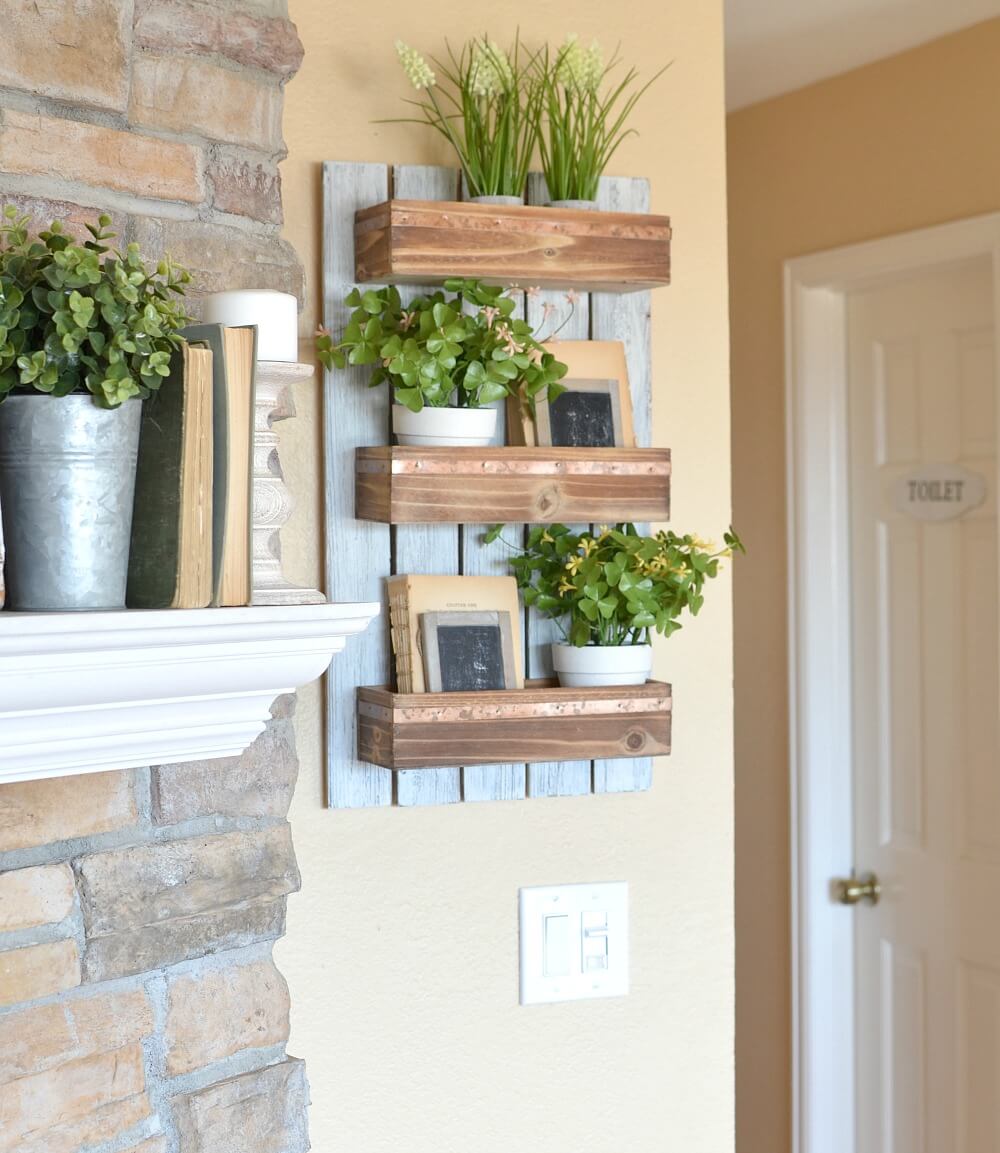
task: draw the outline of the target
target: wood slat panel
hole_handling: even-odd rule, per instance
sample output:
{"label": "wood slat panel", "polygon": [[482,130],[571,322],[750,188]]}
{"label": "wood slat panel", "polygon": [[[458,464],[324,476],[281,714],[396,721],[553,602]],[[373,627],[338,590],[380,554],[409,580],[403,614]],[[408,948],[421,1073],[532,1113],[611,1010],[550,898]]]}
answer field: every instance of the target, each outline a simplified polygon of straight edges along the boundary
{"label": "wood slat panel", "polygon": [[[526,302],[526,315],[540,337],[547,338],[558,329],[558,338],[566,340],[587,340],[590,334],[590,297],[581,293],[572,312],[564,289],[528,295]],[[535,762],[528,766],[528,793],[529,797],[580,795],[589,794],[592,788],[592,753],[588,750],[585,756],[566,761]],[[526,615],[527,674],[533,678],[552,677],[551,643],[563,639],[556,622],[528,609]],[[591,509],[567,507],[564,501],[562,509],[551,516],[549,520],[565,522],[574,531],[583,530],[585,521],[606,519],[602,514]],[[550,197],[544,176],[540,173],[529,174],[527,197],[529,204],[545,205]],[[669,506],[669,478],[668,474],[666,499]]]}
{"label": "wood slat panel", "polygon": [[[527,765],[503,761],[492,764],[469,764],[461,775],[461,792],[464,800],[519,800],[527,794]],[[510,568],[507,564],[507,553],[500,541],[487,548],[481,544],[480,538],[494,518],[483,523],[470,522],[461,529],[461,572],[468,576],[510,576]],[[494,445],[506,444],[506,407],[503,401],[497,401],[493,407],[498,409]],[[525,626],[523,609],[517,622],[514,642],[524,644]],[[524,316],[524,294],[513,293],[518,305],[513,315]],[[470,197],[464,175],[461,180],[460,195],[464,202]],[[521,669],[527,667],[522,647]]]}
{"label": "wood slat panel", "polygon": [[640,686],[597,689],[565,689],[543,682],[530,682],[524,691],[504,692],[398,694],[381,687],[358,689],[358,752],[360,757],[393,769],[418,769],[422,766],[464,762],[468,774],[470,764],[489,763],[501,752],[514,753],[527,762],[551,762],[573,758],[582,748],[615,757],[667,754],[670,748],[671,686],[652,681]]}
{"label": "wood slat panel", "polygon": [[356,500],[358,517],[397,524],[468,523],[490,515],[497,521],[516,523],[545,523],[575,521],[615,522],[620,520],[665,519],[669,518],[670,454],[667,449],[553,448],[549,447],[455,448],[372,447],[359,449],[356,455]]}
{"label": "wood slat panel", "polygon": [[[324,374],[324,454],[326,474],[326,592],[332,601],[385,601],[384,577],[390,574],[390,532],[385,524],[354,521],[353,451],[360,445],[384,442],[389,429],[388,390],[369,390],[366,386],[369,370],[362,368]],[[368,634],[357,644],[347,646],[331,666],[327,682],[327,804],[337,808],[389,805],[392,801],[393,781],[390,772],[356,761],[354,693],[356,685],[387,680],[389,665],[387,623],[374,621]],[[353,214],[358,210],[389,194],[389,169],[381,164],[325,163],[324,168],[324,324],[334,332],[341,332],[350,311],[341,304],[354,281]]]}
{"label": "wood slat panel", "polygon": [[[591,338],[597,340],[619,340],[624,342],[631,389],[636,442],[640,446],[651,445],[652,421],[651,333],[650,328],[651,294],[644,291],[626,296],[596,292],[591,296]],[[636,760],[594,759],[594,790],[599,793],[636,791],[649,788],[652,782],[652,762],[647,758]],[[649,186],[647,181],[633,178],[601,178],[598,200],[601,211],[635,213],[644,213],[649,211]]]}
{"label": "wood slat panel", "polygon": [[[463,798],[468,801],[521,799],[526,795],[526,766],[524,762],[505,761],[489,764],[480,760],[466,764],[463,773]],[[501,540],[484,547],[480,539],[489,525],[485,523],[471,523],[462,527],[460,534],[462,543],[461,572],[465,575],[511,575],[509,564],[510,551]],[[505,410],[501,404],[498,408],[498,442],[503,444]],[[522,668],[526,666],[523,651],[525,634],[524,615],[522,610],[521,628]],[[494,746],[498,753],[508,753],[507,748],[500,744]]]}
{"label": "wood slat panel", "polygon": [[[324,437],[327,467],[327,587],[332,599],[384,599],[383,577],[391,571],[506,573],[508,552],[499,544],[484,550],[477,541],[486,523],[459,525],[441,520],[426,523],[404,520],[390,530],[392,486],[379,484],[360,498],[376,502],[373,521],[354,520],[354,449],[389,442],[389,390],[367,390],[365,369],[327,380]],[[388,623],[383,621],[335,661],[328,689],[328,802],[338,807],[434,803],[465,799],[512,799],[526,795],[526,761],[483,764],[478,755],[460,772],[453,761],[415,770],[390,771],[356,759],[353,685],[385,682],[389,670]],[[537,210],[516,210],[530,231],[554,226],[556,262],[572,251],[592,283],[558,273],[560,290],[531,296],[526,306],[536,324],[545,301],[559,302],[569,282],[578,288],[604,284],[610,292],[581,297],[577,315],[561,335],[567,339],[623,339],[627,344],[638,444],[649,445],[649,294],[622,295],[615,262],[586,269],[594,237],[616,223],[606,214],[576,214],[555,224]],[[393,198],[425,201],[420,214],[424,225],[441,213],[433,201],[454,196],[457,172],[423,167],[398,167],[391,173],[385,165],[328,164],[324,168],[324,320],[335,331],[347,318],[340,301],[356,280],[352,237],[355,214]],[[501,254],[500,282],[545,286],[549,255],[539,265],[509,269],[504,250],[530,251],[534,243],[508,226],[507,209],[458,204],[480,255]],[[589,760],[562,761],[563,748],[538,759],[539,743],[531,754],[530,795],[563,795],[590,790],[591,766]],[[604,756],[593,768],[598,792],[649,787],[649,759],[610,757],[618,748],[596,746]],[[644,181],[613,180],[602,182],[601,203],[660,231],[667,219],[641,215],[649,200]],[[548,672],[548,644],[555,626],[550,621],[525,620],[525,667],[531,676]],[[511,523],[510,539],[519,539],[526,514],[502,502],[494,488],[488,510],[466,509],[468,513]],[[578,514],[594,521],[661,517],[632,508],[628,512],[609,509]],[[388,233],[380,243],[369,236],[361,244],[388,268],[390,252]],[[577,512],[564,502],[539,519],[572,522]],[[547,199],[541,177],[531,177],[529,200]],[[433,285],[441,277],[415,273],[394,279]],[[511,747],[503,738],[481,755],[510,755]],[[497,442],[502,445],[505,413],[500,409]],[[629,245],[618,243],[618,263]],[[448,247],[455,240],[448,225]],[[453,219],[453,203],[444,212]]]}
{"label": "wood slat panel", "polygon": [[357,279],[362,282],[441,283],[449,277],[477,278],[506,285],[512,282],[556,288],[573,287],[618,292],[639,290],[670,283],[670,223],[667,217],[625,212],[594,212],[548,207],[510,207],[454,202],[446,204],[397,199],[358,212],[356,220]]}
{"label": "wood slat panel", "polygon": [[[401,524],[393,530],[393,572],[398,573],[426,573],[457,574],[459,570],[459,530],[457,524],[422,524]],[[456,767],[439,767],[417,772],[402,771],[396,777],[396,799],[400,806],[452,803],[461,801],[461,770]],[[393,171],[393,187],[395,196],[425,200],[454,200],[457,188],[457,175],[454,169],[424,166],[397,166]],[[422,291],[431,291],[431,286],[400,288],[402,300],[407,303]],[[356,503],[361,502],[356,490]]]}

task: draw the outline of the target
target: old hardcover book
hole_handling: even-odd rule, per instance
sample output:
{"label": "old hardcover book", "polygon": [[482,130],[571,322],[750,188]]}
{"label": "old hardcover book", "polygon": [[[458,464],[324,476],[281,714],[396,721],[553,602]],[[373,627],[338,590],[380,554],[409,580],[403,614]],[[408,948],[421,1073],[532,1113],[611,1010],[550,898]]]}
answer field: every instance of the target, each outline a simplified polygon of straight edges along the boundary
{"label": "old hardcover book", "polygon": [[127,605],[136,608],[200,608],[210,605],[213,586],[212,509],[213,354],[209,350],[185,345],[173,357],[172,371],[159,390],[143,402],[127,589]]}
{"label": "old hardcover book", "polygon": [[421,617],[426,613],[486,612],[508,613],[513,635],[513,688],[523,688],[522,646],[518,592],[515,579],[510,577],[416,575],[398,575],[387,578],[391,631],[397,674],[397,691],[419,693],[427,691],[424,669]]}
{"label": "old hardcover book", "polygon": [[213,468],[214,509],[213,524],[214,574],[212,603],[221,606],[244,606],[250,604],[252,591],[252,500],[256,327],[234,327],[209,324],[192,326],[184,330],[185,337],[192,342],[204,343],[212,350],[214,358],[214,398],[215,402]]}

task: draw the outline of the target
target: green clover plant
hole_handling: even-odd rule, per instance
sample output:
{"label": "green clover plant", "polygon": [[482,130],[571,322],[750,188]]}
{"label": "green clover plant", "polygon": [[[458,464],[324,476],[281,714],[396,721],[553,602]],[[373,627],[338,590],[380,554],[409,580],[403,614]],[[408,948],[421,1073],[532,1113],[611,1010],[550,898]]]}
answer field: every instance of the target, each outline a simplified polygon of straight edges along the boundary
{"label": "green clover plant", "polygon": [[[541,615],[555,620],[566,641],[576,647],[648,644],[652,630],[666,637],[682,626],[679,618],[685,610],[696,616],[704,602],[704,583],[718,574],[721,559],[745,550],[734,531],[725,532],[722,550],[695,536],[662,531],[650,536],[640,534],[634,524],[620,523],[611,528],[603,526],[596,532],[574,532],[562,524],[531,527],[523,551],[515,548],[510,563],[526,605],[534,607]],[[503,525],[495,525],[483,537],[484,545],[501,538]]]}
{"label": "green clover plant", "polygon": [[112,409],[131,397],[145,397],[157,390],[169,371],[171,353],[183,342],[178,330],[190,321],[177,298],[190,278],[187,272],[164,259],[151,274],[133,243],[121,251],[109,249],[105,242],[114,238],[107,215],[100,216],[97,225],[86,224],[90,238],[81,244],[68,235],[58,220],[35,238],[29,237],[29,219],[12,206],[5,208],[0,226],[0,401],[13,390],[32,390],[61,397],[71,393],[89,392],[98,406]]}
{"label": "green clover plant", "polygon": [[344,302],[353,310],[339,341],[323,328],[317,333],[316,354],[327,369],[372,365],[371,387],[390,382],[397,402],[417,413],[424,407],[481,407],[523,390],[530,403],[544,393],[553,401],[564,389],[558,383],[568,369],[537,341],[531,324],[514,316],[516,302],[504,289],[466,280],[448,280],[445,291],[417,297],[405,306],[396,287],[364,291],[354,288]]}

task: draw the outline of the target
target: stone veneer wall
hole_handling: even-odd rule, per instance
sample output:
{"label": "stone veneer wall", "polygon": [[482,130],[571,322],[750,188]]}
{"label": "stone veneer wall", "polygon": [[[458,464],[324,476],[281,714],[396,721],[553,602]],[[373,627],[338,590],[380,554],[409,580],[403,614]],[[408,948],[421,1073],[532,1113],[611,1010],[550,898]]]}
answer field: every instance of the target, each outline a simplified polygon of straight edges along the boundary
{"label": "stone veneer wall", "polygon": [[[286,898],[300,883],[286,817],[297,770],[291,719],[293,698],[279,701],[267,732],[239,759],[0,785],[0,1153],[298,1153],[306,1149],[307,1088],[302,1063],[286,1056],[289,993],[271,958],[272,943],[284,932]],[[302,47],[281,0],[5,0],[0,35],[0,203],[17,203],[42,223],[57,215],[77,222],[108,209],[123,238],[136,239],[149,258],[166,250],[191,269],[199,288],[266,286],[301,293],[301,269],[293,251],[279,239],[282,88],[301,62]]]}
{"label": "stone veneer wall", "polygon": [[277,236],[282,220],[278,161],[283,157],[282,120],[283,86],[299,68],[304,50],[288,17],[286,0],[4,0],[0,33],[0,200],[21,205],[42,223],[57,215],[76,220],[92,217],[94,208],[110,211],[123,239],[136,240],[150,257],[166,251],[188,268],[202,293],[237,287],[268,287],[301,294],[301,268],[293,250]]}

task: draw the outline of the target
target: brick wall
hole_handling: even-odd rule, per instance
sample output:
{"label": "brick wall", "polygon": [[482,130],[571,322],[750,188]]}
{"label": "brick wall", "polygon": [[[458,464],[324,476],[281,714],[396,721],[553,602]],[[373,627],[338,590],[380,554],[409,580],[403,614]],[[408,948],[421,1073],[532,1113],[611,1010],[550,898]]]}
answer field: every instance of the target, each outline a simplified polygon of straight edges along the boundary
{"label": "brick wall", "polygon": [[[286,816],[297,770],[291,724],[292,697],[280,701],[267,731],[242,758],[0,786],[0,1153],[296,1153],[308,1149],[305,1116],[308,1092],[302,1064],[286,1055],[289,993],[271,958],[272,943],[284,932],[285,899],[299,884]],[[282,89],[301,61],[302,47],[280,0],[5,0],[0,38],[0,203],[17,203],[42,224],[57,216],[79,221],[110,210],[123,239],[136,239],[148,258],[166,251],[191,270],[199,288],[272,287],[301,294],[301,267],[279,230]]]}
{"label": "brick wall", "polygon": [[291,719],[294,698],[281,698],[267,731],[241,758],[0,786],[0,1152],[7,1153],[296,1153],[308,1149],[305,1120],[307,1090],[302,1063],[286,1056],[288,991],[271,958],[272,943],[284,932],[285,902],[299,880],[286,817],[297,770]]}
{"label": "brick wall", "polygon": [[4,0],[0,56],[0,201],[17,203],[45,224],[56,215],[76,221],[92,217],[94,209],[110,211],[123,238],[136,240],[151,258],[165,251],[190,269],[200,290],[266,286],[301,295],[301,267],[292,249],[277,235],[282,220],[278,163],[284,154],[281,126],[283,87],[301,63],[302,46],[288,17],[286,0],[133,0]]}

